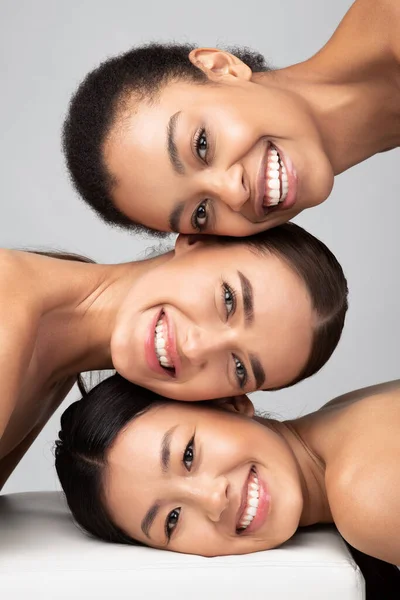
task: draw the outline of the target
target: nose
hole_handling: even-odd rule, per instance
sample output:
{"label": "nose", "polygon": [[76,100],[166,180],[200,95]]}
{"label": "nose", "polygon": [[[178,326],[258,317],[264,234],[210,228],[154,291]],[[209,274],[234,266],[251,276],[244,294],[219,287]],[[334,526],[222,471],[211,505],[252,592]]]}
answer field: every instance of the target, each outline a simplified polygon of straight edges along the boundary
{"label": "nose", "polygon": [[214,178],[213,185],[214,188],[213,193],[225,204],[232,210],[236,212],[240,212],[243,206],[249,200],[249,191],[245,181],[243,168],[240,164],[236,163],[227,170],[216,174]]}
{"label": "nose", "polygon": [[220,521],[222,515],[228,505],[228,491],[229,485],[227,479],[223,476],[213,477],[204,475],[200,475],[196,477],[190,477],[187,482],[189,496],[188,501],[193,503],[208,516],[208,518],[214,522]]}
{"label": "nose", "polygon": [[194,365],[199,367],[203,366],[212,355],[218,352],[225,350],[234,343],[235,333],[233,329],[222,331],[216,327],[206,329],[196,326],[192,326],[187,332],[186,338],[181,345],[182,354]]}

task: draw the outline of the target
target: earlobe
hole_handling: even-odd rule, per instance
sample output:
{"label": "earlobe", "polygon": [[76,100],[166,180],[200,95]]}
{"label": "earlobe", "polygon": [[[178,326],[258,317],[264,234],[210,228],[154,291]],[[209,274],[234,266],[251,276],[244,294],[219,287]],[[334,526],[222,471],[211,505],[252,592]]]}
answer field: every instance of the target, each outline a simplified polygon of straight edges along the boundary
{"label": "earlobe", "polygon": [[197,67],[212,81],[218,81],[225,76],[250,81],[252,74],[251,69],[242,61],[237,57],[227,52],[218,49],[208,48],[196,48],[189,53],[189,58],[193,65]]}
{"label": "earlobe", "polygon": [[220,407],[231,412],[238,413],[252,418],[255,413],[253,404],[247,395],[239,395],[215,400],[214,403]]}
{"label": "earlobe", "polygon": [[254,410],[254,406],[252,402],[247,395],[243,394],[244,395],[234,396],[235,407],[238,413],[242,414],[251,418],[253,417],[255,412]]}
{"label": "earlobe", "polygon": [[207,236],[199,234],[179,234],[176,239],[175,244],[175,255],[178,256],[191,250],[199,247],[199,245],[205,246],[206,244],[215,243],[215,236]]}
{"label": "earlobe", "polygon": [[176,239],[175,242],[175,255],[178,256],[185,253],[185,252],[189,251],[194,244],[194,242],[191,235],[183,234],[179,234]]}

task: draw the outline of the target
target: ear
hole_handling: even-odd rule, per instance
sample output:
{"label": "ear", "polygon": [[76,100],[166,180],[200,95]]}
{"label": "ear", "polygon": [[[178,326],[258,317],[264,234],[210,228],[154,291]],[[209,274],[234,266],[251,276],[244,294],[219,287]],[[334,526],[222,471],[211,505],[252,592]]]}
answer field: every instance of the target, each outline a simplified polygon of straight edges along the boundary
{"label": "ear", "polygon": [[232,54],[218,49],[208,48],[196,48],[189,53],[189,58],[193,65],[197,67],[207,76],[210,81],[218,82],[225,77],[231,77],[247,81],[251,79],[252,73],[251,69],[241,60]]}
{"label": "ear", "polygon": [[254,416],[255,412],[253,404],[247,395],[237,395],[239,396],[234,396],[215,400],[214,403],[221,408],[225,410],[247,416],[251,418]]}
{"label": "ear", "polygon": [[199,234],[179,234],[176,239],[175,244],[175,255],[178,256],[190,251],[201,246],[209,245],[211,243],[215,243],[216,239],[216,236],[207,236]]}

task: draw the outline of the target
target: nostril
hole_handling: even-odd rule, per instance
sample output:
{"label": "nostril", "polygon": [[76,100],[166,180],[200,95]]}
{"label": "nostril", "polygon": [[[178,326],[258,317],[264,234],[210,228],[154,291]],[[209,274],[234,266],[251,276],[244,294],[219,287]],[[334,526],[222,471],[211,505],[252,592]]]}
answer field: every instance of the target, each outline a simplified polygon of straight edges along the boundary
{"label": "nostril", "polygon": [[229,482],[225,480],[224,486],[225,488],[225,498],[228,499],[229,494],[230,490],[230,486]]}

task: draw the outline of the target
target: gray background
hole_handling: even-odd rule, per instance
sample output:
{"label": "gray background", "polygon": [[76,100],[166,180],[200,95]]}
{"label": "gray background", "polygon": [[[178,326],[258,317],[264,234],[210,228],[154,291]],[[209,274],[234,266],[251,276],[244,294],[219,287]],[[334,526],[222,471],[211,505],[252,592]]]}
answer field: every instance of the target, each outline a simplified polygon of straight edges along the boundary
{"label": "gray background", "polygon": [[[60,129],[70,95],[86,72],[107,56],[123,51],[137,43],[153,40],[193,41],[201,45],[244,44],[263,52],[274,66],[284,66],[308,58],[325,43],[350,5],[350,0],[273,0],[236,2],[221,0],[182,1],[82,0],[0,0],[1,83],[0,104],[1,134],[0,138],[1,194],[0,246],[68,249],[104,262],[116,262],[137,258],[153,241],[149,238],[140,238],[107,228],[76,197],[69,184],[60,149]],[[350,389],[400,377],[398,343],[400,331],[398,312],[400,304],[398,222],[400,215],[398,182],[400,150],[372,158],[337,178],[334,190],[328,202],[298,217],[297,221],[328,244],[342,263],[350,283],[351,305],[343,338],[333,358],[319,374],[292,389],[275,393],[258,393],[252,396],[259,407],[282,416],[297,416],[318,407],[331,398]],[[60,415],[60,410],[49,423],[6,485],[4,492],[57,488],[53,464],[52,448]],[[62,406],[78,397],[75,389]]]}

